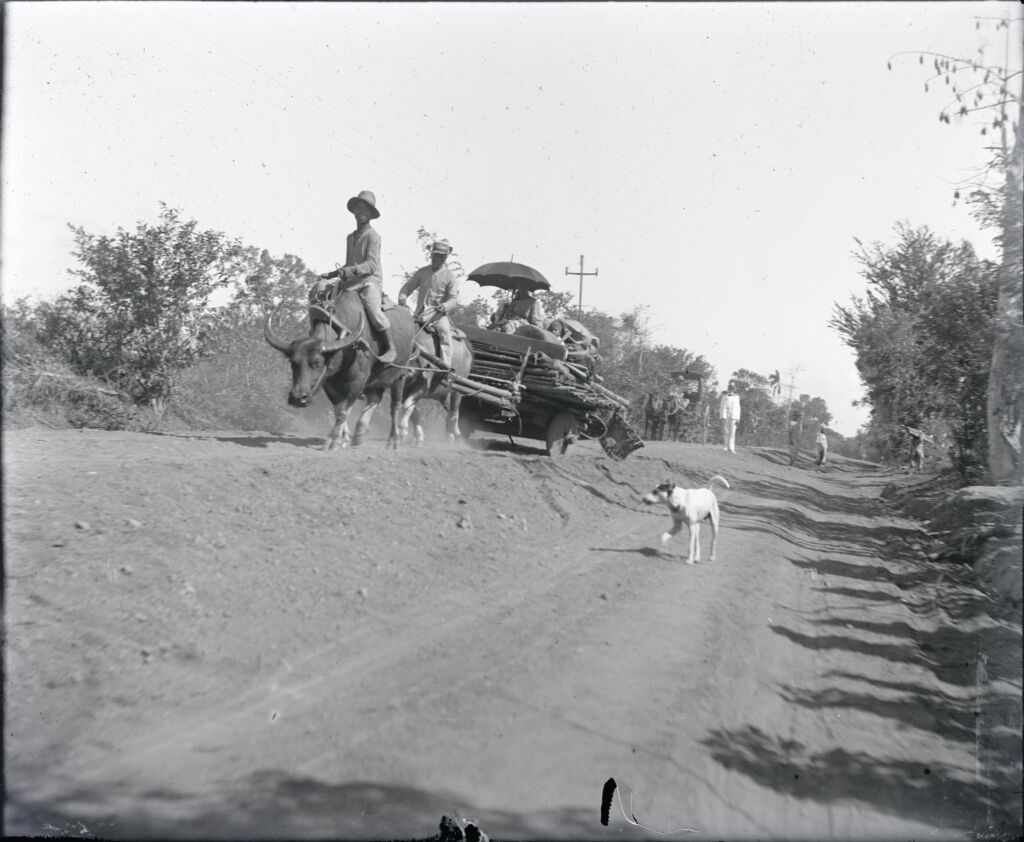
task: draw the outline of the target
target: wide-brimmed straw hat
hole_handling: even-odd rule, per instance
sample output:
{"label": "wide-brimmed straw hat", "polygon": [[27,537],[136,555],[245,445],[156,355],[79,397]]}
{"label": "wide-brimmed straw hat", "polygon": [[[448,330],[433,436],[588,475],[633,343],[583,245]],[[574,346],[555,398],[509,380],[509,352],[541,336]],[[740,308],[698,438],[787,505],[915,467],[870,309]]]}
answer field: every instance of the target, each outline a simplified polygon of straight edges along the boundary
{"label": "wide-brimmed straw hat", "polygon": [[379,218],[380,214],[376,207],[376,201],[374,193],[367,190],[359,192],[358,196],[349,199],[347,205],[349,212],[354,212],[353,206],[357,203],[363,203],[370,209],[370,218],[373,219]]}
{"label": "wide-brimmed straw hat", "polygon": [[433,254],[449,255],[452,251],[452,246],[446,242],[435,241],[430,248],[430,253]]}

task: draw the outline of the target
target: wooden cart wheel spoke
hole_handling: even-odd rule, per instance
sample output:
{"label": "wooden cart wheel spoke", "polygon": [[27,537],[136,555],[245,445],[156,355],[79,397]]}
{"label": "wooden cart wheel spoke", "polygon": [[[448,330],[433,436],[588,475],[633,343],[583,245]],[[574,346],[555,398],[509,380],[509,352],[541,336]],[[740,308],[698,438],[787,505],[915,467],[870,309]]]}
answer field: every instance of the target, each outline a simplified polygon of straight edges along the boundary
{"label": "wooden cart wheel spoke", "polygon": [[573,414],[564,411],[556,413],[548,424],[546,436],[547,452],[552,458],[558,458],[565,455],[570,445],[577,441],[581,428],[581,423]]}

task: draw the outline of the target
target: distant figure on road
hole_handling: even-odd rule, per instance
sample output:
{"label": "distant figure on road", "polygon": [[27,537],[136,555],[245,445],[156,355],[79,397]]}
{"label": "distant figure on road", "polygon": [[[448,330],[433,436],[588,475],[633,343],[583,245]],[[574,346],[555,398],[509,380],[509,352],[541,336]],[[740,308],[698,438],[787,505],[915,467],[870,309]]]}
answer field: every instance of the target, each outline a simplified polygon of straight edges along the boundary
{"label": "distant figure on road", "polygon": [[910,437],[911,450],[908,470],[911,473],[923,471],[924,455],[924,444],[926,440],[933,443],[929,436],[919,429],[911,427],[905,424],[899,425],[906,430]]}
{"label": "distant figure on road", "polygon": [[725,393],[720,397],[719,412],[721,421],[724,450],[735,453],[735,438],[736,428],[741,415],[740,397],[736,394],[734,385],[730,382]]}
{"label": "distant figure on road", "polygon": [[828,442],[826,434],[827,425],[821,424],[815,439],[817,450],[816,465],[823,468],[827,461],[828,447]]}

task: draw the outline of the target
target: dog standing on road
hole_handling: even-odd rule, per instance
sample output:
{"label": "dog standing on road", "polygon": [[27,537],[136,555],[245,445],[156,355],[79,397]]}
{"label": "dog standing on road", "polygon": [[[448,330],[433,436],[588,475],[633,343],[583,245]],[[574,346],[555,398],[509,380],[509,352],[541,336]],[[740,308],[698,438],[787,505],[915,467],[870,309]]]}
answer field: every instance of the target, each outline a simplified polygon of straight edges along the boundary
{"label": "dog standing on road", "polygon": [[652,504],[663,502],[668,506],[672,514],[673,524],[672,528],[661,536],[662,547],[674,536],[682,530],[684,523],[689,529],[689,555],[686,563],[692,565],[695,561],[700,562],[700,544],[699,539],[700,523],[707,518],[711,522],[712,536],[709,554],[709,560],[714,562],[719,528],[719,511],[718,502],[712,488],[716,480],[729,489],[729,483],[721,475],[714,475],[706,488],[692,489],[683,489],[670,482],[663,483],[642,498],[645,503]]}

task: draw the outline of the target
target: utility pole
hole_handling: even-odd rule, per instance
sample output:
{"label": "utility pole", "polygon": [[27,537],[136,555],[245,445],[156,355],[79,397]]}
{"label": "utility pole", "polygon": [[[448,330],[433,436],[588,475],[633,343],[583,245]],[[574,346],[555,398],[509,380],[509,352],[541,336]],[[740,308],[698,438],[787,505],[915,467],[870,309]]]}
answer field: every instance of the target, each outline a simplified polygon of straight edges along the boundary
{"label": "utility pole", "polygon": [[[798,365],[785,373],[790,377],[788,388],[788,393],[786,415],[786,423],[788,424],[791,418],[793,399],[793,394],[795,386],[795,376],[804,369],[802,365]],[[798,425],[798,436],[802,436],[803,430],[803,418],[802,413]]]}
{"label": "utility pole", "polygon": [[795,376],[804,369],[802,365],[798,365],[785,373],[791,378],[788,385],[787,412],[787,420],[791,410],[793,399],[793,394],[795,386]]}
{"label": "utility pole", "polygon": [[566,266],[565,275],[575,275],[579,276],[579,285],[578,308],[577,310],[578,318],[582,315],[582,288],[584,276],[597,276],[599,271],[595,269],[593,272],[583,272],[584,256],[580,255],[580,267],[579,271],[571,272]]}

